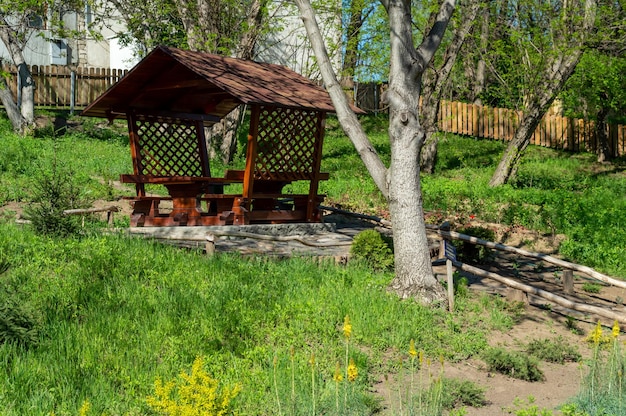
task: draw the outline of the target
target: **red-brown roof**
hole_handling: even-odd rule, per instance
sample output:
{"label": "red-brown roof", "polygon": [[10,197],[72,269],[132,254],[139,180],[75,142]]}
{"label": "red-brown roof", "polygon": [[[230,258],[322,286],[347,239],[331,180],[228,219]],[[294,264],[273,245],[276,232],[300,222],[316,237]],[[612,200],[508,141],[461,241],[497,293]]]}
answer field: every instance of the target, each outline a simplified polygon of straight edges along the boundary
{"label": "red-brown roof", "polygon": [[175,48],[159,46],[134,67],[128,74],[87,107],[81,115],[110,118],[123,117],[131,109],[142,111],[186,113],[213,116],[221,118],[227,114],[239,104],[263,104],[281,107],[310,109],[326,112],[334,112],[334,108],[327,92],[308,79],[282,66],[238,59],[200,52],[193,52]]}

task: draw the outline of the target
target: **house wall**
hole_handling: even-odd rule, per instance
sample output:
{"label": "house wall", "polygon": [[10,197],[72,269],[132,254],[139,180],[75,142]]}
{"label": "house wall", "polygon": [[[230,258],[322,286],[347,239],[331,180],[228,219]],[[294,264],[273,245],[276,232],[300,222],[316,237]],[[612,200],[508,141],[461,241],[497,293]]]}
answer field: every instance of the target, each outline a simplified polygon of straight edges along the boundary
{"label": "house wall", "polygon": [[[274,0],[269,7],[269,13],[273,20],[271,32],[265,35],[258,43],[256,60],[283,65],[305,76],[315,80],[320,80],[321,76],[297,7],[294,3]],[[341,2],[336,1],[337,12],[319,13],[318,18],[321,32],[327,46],[332,65],[337,73],[341,67],[341,38],[342,34],[340,14]]]}
{"label": "house wall", "polygon": [[[120,17],[114,15],[109,17],[103,26],[99,31],[102,36],[103,40],[96,40],[92,38],[80,39],[56,39],[52,42],[47,39],[54,37],[49,30],[34,28],[23,51],[25,60],[29,65],[71,65],[84,67],[124,69],[129,69],[137,63],[139,59],[135,57],[133,48],[120,45],[116,35],[124,30],[124,25]],[[63,20],[67,28],[73,30],[85,30],[87,23],[91,18],[89,8],[82,13],[71,12],[63,14]],[[10,55],[4,43],[0,41],[0,58],[12,63]],[[45,25],[47,17],[41,20]]]}

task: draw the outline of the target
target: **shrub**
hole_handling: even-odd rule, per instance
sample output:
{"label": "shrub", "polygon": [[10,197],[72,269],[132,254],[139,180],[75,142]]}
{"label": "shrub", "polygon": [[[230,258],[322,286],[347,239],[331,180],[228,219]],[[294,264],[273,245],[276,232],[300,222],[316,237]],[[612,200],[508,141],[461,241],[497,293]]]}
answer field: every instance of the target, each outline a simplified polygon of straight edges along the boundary
{"label": "shrub", "polygon": [[355,236],[351,249],[351,253],[354,258],[358,260],[363,260],[375,269],[380,270],[387,270],[392,268],[394,263],[392,245],[389,239],[385,239],[380,232],[373,229],[369,229],[361,232]]}
{"label": "shrub", "polygon": [[155,383],[155,396],[151,396],[147,400],[148,405],[159,414],[172,415],[206,416],[229,415],[235,414],[232,408],[232,401],[238,394],[241,389],[239,385],[229,388],[218,389],[219,382],[208,375],[203,368],[204,363],[202,358],[196,358],[193,364],[191,374],[181,372],[179,382],[171,381],[164,384],[159,378]]}
{"label": "shrub", "polygon": [[507,351],[502,348],[490,348],[485,351],[483,358],[489,367],[489,371],[494,371],[519,379],[527,381],[542,381],[544,378],[544,374],[539,368],[537,359],[526,354],[518,352],[511,352]]}
{"label": "shrub", "polygon": [[600,293],[602,287],[600,284],[589,282],[584,282],[582,286],[582,290],[588,293],[593,293],[595,294]]}
{"label": "shrub", "polygon": [[[492,250],[486,247],[469,243],[464,241],[455,242],[458,254],[458,259],[463,262],[480,264],[488,261],[491,256]],[[458,232],[464,234],[476,237],[477,238],[489,241],[495,241],[495,233],[493,230],[483,227],[475,226],[477,227],[469,227],[458,230]]]}
{"label": "shrub", "polygon": [[464,380],[452,378],[443,378],[442,401],[442,407],[449,410],[461,406],[481,407],[486,405],[487,403],[485,396],[485,388],[480,386],[475,383],[468,380]]}
{"label": "shrub", "polygon": [[581,360],[581,354],[577,351],[576,347],[567,343],[561,336],[553,340],[550,339],[536,340],[529,342],[526,348],[526,352],[544,361],[562,364],[567,361],[573,362],[577,362]]}
{"label": "shrub", "polygon": [[50,172],[42,171],[38,178],[33,181],[33,204],[26,208],[25,212],[28,219],[30,219],[36,232],[45,235],[51,235],[66,236],[78,233],[81,227],[80,217],[63,215],[66,209],[86,208],[89,204],[81,198],[79,190],[72,179],[72,172],[59,167],[55,162]]}

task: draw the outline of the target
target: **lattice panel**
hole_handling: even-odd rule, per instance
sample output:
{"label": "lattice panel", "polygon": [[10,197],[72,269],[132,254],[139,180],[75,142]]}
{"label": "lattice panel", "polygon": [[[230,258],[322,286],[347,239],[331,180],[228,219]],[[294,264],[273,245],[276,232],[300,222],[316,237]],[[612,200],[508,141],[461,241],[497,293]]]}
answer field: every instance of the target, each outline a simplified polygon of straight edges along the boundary
{"label": "lattice panel", "polygon": [[202,162],[195,123],[189,120],[178,120],[153,117],[143,117],[135,122],[138,136],[139,169],[141,174],[159,176],[203,176]]}
{"label": "lattice panel", "polygon": [[314,111],[262,107],[260,111],[258,136],[257,141],[257,154],[255,170],[255,178],[260,179],[269,179],[268,172],[276,172],[283,173],[287,177],[292,173],[294,181],[306,174],[312,180],[316,155],[316,141],[318,121],[318,114]]}

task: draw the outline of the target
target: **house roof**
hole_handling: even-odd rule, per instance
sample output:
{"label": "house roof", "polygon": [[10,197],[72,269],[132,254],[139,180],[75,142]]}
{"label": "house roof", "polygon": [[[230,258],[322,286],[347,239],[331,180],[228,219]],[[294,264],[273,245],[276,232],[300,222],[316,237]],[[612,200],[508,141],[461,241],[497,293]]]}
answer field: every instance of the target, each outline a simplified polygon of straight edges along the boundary
{"label": "house roof", "polygon": [[308,109],[326,112],[335,112],[334,107],[327,92],[308,79],[282,66],[238,59],[168,47],[158,46],[120,80],[84,110],[81,115],[110,118],[125,118],[128,111],[133,110],[149,112],[192,114],[206,116],[205,120],[215,121],[216,117],[220,119],[240,104],[256,104],[290,108]]}

